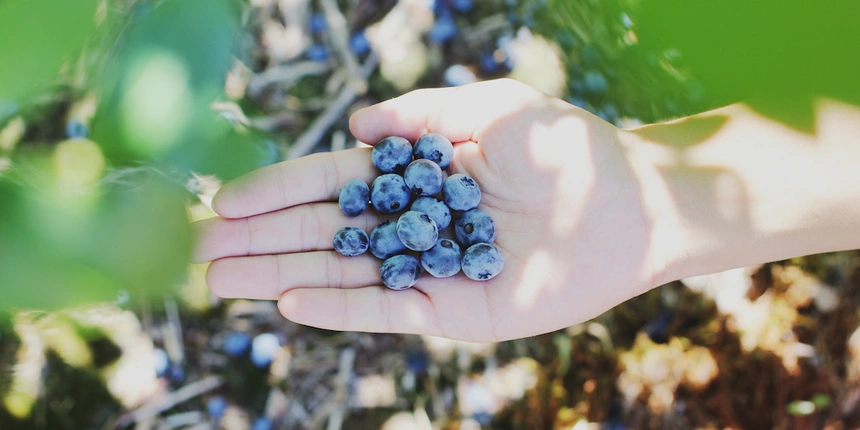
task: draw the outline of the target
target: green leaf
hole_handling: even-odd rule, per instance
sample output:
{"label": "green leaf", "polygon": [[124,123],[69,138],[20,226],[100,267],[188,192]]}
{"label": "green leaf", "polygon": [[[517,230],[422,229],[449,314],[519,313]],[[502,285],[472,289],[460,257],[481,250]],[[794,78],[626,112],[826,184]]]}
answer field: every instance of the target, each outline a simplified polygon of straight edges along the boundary
{"label": "green leaf", "polygon": [[95,26],[95,12],[96,0],[7,0],[0,3],[0,62],[0,101],[19,101],[53,80],[64,61],[68,61],[79,51]]}

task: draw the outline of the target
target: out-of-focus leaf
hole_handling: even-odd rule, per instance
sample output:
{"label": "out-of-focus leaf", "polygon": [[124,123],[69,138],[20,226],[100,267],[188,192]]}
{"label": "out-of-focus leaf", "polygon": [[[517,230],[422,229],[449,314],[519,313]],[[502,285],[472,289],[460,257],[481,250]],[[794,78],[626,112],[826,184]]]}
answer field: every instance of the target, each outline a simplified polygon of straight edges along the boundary
{"label": "out-of-focus leaf", "polygon": [[793,0],[776,3],[739,0],[707,1],[655,0],[641,3],[641,17],[634,28],[643,47],[657,52],[677,48],[683,63],[700,83],[708,104],[715,106],[753,99],[753,107],[764,114],[799,129],[811,131],[812,116],[811,100],[816,97],[830,97],[860,106],[860,80],[856,79],[860,66],[860,33],[855,22],[860,14],[860,3],[853,1],[812,2]]}
{"label": "out-of-focus leaf", "polygon": [[6,0],[0,3],[0,85],[0,101],[17,101],[52,80],[62,64],[81,48],[95,26],[95,16],[96,0]]}
{"label": "out-of-focus leaf", "polygon": [[4,208],[0,216],[0,307],[57,308],[115,299],[117,290],[123,289],[139,293],[161,293],[181,282],[190,252],[191,237],[182,193],[174,187],[154,178],[145,178],[136,182],[136,189],[111,190],[83,204],[69,200],[79,198],[57,196],[0,180],[0,198]]}
{"label": "out-of-focus leaf", "polygon": [[143,160],[182,169],[218,175],[225,180],[252,169],[258,164],[260,155],[255,146],[244,139],[235,139],[235,135],[210,107],[223,93],[226,77],[232,62],[232,52],[238,25],[236,3],[226,0],[186,0],[165,2],[141,19],[133,23],[121,42],[102,83],[103,101],[95,118],[94,139],[102,144],[109,159],[116,164],[129,164]]}

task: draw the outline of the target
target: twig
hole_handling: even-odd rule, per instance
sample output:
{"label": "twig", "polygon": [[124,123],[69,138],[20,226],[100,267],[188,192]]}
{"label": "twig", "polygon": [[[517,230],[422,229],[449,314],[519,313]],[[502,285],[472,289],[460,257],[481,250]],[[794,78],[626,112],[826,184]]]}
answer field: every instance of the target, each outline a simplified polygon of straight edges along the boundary
{"label": "twig", "polygon": [[118,421],[116,428],[123,428],[134,422],[140,422],[154,417],[164,411],[168,410],[181,403],[203,394],[220,386],[224,382],[217,376],[210,376],[185,386],[160,398],[151,401],[143,405],[135,411],[123,415]]}
{"label": "twig", "polygon": [[259,74],[252,77],[248,85],[248,91],[252,94],[257,94],[267,86],[274,83],[278,83],[287,88],[291,87],[294,83],[306,76],[322,74],[331,70],[333,65],[331,62],[322,63],[318,62],[304,61],[305,62],[290,63],[270,68]]}
{"label": "twig", "polygon": [[320,4],[325,14],[329,29],[330,38],[334,49],[345,66],[349,76],[348,85],[359,94],[364,94],[367,90],[367,76],[362,75],[360,69],[358,60],[349,48],[349,37],[346,20],[339,8],[335,0],[320,0]]}
{"label": "twig", "polygon": [[352,376],[355,356],[355,348],[347,347],[341,352],[338,373],[335,380],[335,392],[332,401],[334,410],[329,417],[327,430],[340,430],[346,415],[348,384]]}
{"label": "twig", "polygon": [[182,329],[176,300],[170,299],[165,301],[165,308],[167,315],[168,323],[164,330],[164,342],[166,351],[174,363],[184,363],[185,357],[184,344],[182,334]]}
{"label": "twig", "polygon": [[[288,159],[298,158],[309,153],[336,120],[340,118],[345,110],[349,107],[358,95],[354,88],[348,85],[345,85],[338,96],[313,122],[310,126],[296,141],[291,147],[286,155]],[[361,68],[361,75],[365,77],[369,76],[378,64],[378,60],[375,55],[371,54]]]}

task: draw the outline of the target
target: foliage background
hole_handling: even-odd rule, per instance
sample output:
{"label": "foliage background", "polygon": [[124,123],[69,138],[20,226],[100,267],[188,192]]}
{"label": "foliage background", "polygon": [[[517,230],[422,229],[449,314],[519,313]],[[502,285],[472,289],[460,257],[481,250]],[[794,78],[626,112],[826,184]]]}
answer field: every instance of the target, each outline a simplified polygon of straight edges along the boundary
{"label": "foliage background", "polygon": [[[0,0],[0,241],[0,301],[5,309],[0,322],[0,428],[267,428],[379,428],[498,428],[851,427],[857,425],[858,380],[857,251],[813,256],[673,283],[622,305],[589,323],[534,338],[489,345],[474,345],[423,337],[326,332],[283,322],[270,302],[220,301],[208,295],[203,279],[205,267],[187,265],[193,237],[187,221],[213,216],[207,205],[220,182],[281,159],[354,146],[345,121],[353,110],[412,90],[506,76],[522,80],[622,126],[662,121],[743,100],[767,116],[814,134],[813,98],[823,96],[859,104],[857,32],[851,20],[860,7],[846,2],[811,3],[790,0],[777,6],[730,0],[720,2],[549,0],[503,1],[223,0]],[[247,354],[227,355],[224,344],[235,334],[273,334],[279,339],[272,364],[257,368]],[[211,409],[214,399],[225,400],[226,411]],[[166,355],[166,369],[156,365]]]}

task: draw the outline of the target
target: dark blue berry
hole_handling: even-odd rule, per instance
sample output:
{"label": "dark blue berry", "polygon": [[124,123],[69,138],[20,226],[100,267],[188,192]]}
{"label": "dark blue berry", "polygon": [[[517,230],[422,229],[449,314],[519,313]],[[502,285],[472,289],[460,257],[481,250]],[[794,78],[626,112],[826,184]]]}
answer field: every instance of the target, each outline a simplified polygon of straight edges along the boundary
{"label": "dark blue berry", "polygon": [[396,231],[397,223],[390,221],[386,221],[372,230],[369,236],[369,247],[372,254],[376,257],[382,259],[386,259],[394,255],[402,253],[406,251],[406,247],[399,238]]}
{"label": "dark blue berry", "polygon": [[471,10],[473,6],[473,0],[449,0],[452,9],[459,12],[463,13],[467,12]]}
{"label": "dark blue berry", "polygon": [[343,227],[335,235],[333,241],[334,249],[339,253],[345,256],[351,257],[362,254],[368,249],[369,243],[368,235],[362,229],[354,227]]}
{"label": "dark blue berry", "polygon": [[279,339],[275,334],[269,333],[264,333],[254,337],[251,348],[251,360],[256,367],[263,368],[269,366],[274,359],[275,356],[281,347]]}
{"label": "dark blue berry", "polygon": [[80,121],[76,119],[72,118],[66,124],[66,134],[69,139],[86,138],[88,134],[88,130],[86,125]]}
{"label": "dark blue berry", "polygon": [[177,364],[172,364],[169,369],[168,375],[170,382],[176,385],[178,385],[185,381],[186,375],[184,369],[181,365]]}
{"label": "dark blue berry", "polygon": [[307,49],[306,54],[307,58],[312,61],[317,62],[326,62],[329,58],[329,51],[325,46],[321,45],[312,45]]}
{"label": "dark blue berry", "polygon": [[244,355],[248,350],[251,344],[251,337],[248,333],[236,331],[227,334],[224,339],[223,344],[223,350],[228,356],[237,357]]}
{"label": "dark blue berry", "polygon": [[210,416],[216,421],[220,420],[224,413],[227,407],[227,401],[221,396],[212,396],[207,402],[207,411]]}
{"label": "dark blue berry", "polygon": [[444,181],[442,189],[442,193],[445,204],[452,210],[466,211],[477,207],[481,200],[481,191],[476,181],[467,175],[463,174],[454,174]]}
{"label": "dark blue berry", "polygon": [[486,52],[481,54],[480,58],[480,62],[481,70],[487,73],[493,73],[498,70],[499,64],[496,60],[494,54],[491,52]]}
{"label": "dark blue berry", "polygon": [[373,182],[371,186],[370,196],[371,202],[375,209],[382,213],[394,213],[402,211],[406,209],[411,198],[410,191],[402,177],[396,174],[384,174],[376,178]]}
{"label": "dark blue berry", "polygon": [[492,243],[495,239],[495,227],[493,219],[486,213],[478,209],[471,209],[460,216],[455,224],[455,232],[457,239],[465,248],[477,243]]}
{"label": "dark blue berry", "polygon": [[432,161],[423,159],[419,159],[412,162],[408,165],[404,173],[404,181],[412,194],[418,196],[431,196],[437,194],[441,190],[444,179],[442,170],[439,165]]}
{"label": "dark blue berry", "polygon": [[271,420],[265,417],[260,417],[255,420],[252,425],[251,430],[273,430],[273,424]]}
{"label": "dark blue berry", "polygon": [[377,143],[373,148],[371,154],[371,159],[374,166],[384,173],[401,173],[412,160],[412,147],[408,140],[401,137],[392,136],[384,139]]}
{"label": "dark blue berry", "polygon": [[440,238],[433,247],[421,254],[420,259],[421,264],[425,271],[434,277],[439,278],[443,278],[452,276],[458,273],[461,269],[462,251],[460,246],[455,242],[449,239],[444,238]]}
{"label": "dark blue berry", "polygon": [[344,185],[339,194],[338,204],[342,212],[349,216],[355,216],[359,215],[365,211],[368,205],[370,198],[370,189],[366,183],[360,179],[352,179]]}
{"label": "dark blue berry", "polygon": [[471,279],[483,281],[491,279],[500,273],[504,266],[504,258],[499,250],[496,246],[485,243],[478,243],[468,248],[463,254],[462,265],[462,269],[465,275]]}
{"label": "dark blue berry", "polygon": [[449,208],[442,202],[432,197],[418,197],[411,205],[410,210],[425,213],[435,222],[439,231],[447,228],[451,221],[452,216]]}
{"label": "dark blue berry", "polygon": [[362,55],[370,50],[370,44],[368,40],[364,31],[363,30],[359,32],[352,35],[349,41],[349,45],[351,50],[357,55]]}
{"label": "dark blue berry", "polygon": [[417,259],[409,255],[402,254],[396,255],[385,260],[382,264],[380,270],[380,275],[384,285],[393,290],[402,290],[411,287],[417,282],[419,273],[419,263]]}
{"label": "dark blue berry", "polygon": [[434,221],[426,214],[415,211],[406,211],[398,220],[396,229],[398,236],[405,246],[414,251],[426,251],[435,245],[438,237],[438,230]]}
{"label": "dark blue berry", "polygon": [[321,13],[318,13],[311,16],[309,24],[310,29],[313,34],[319,34],[325,32],[328,26],[326,20],[325,15]]}
{"label": "dark blue berry", "polygon": [[450,140],[439,134],[435,133],[431,133],[421,136],[414,145],[413,154],[416,160],[421,159],[426,159],[435,162],[442,169],[447,169],[452,161],[453,155],[453,146]]}
{"label": "dark blue berry", "polygon": [[432,42],[438,44],[444,43],[454,37],[457,32],[457,27],[452,17],[448,14],[445,14],[438,16],[434,24],[430,29],[427,34],[428,39]]}

